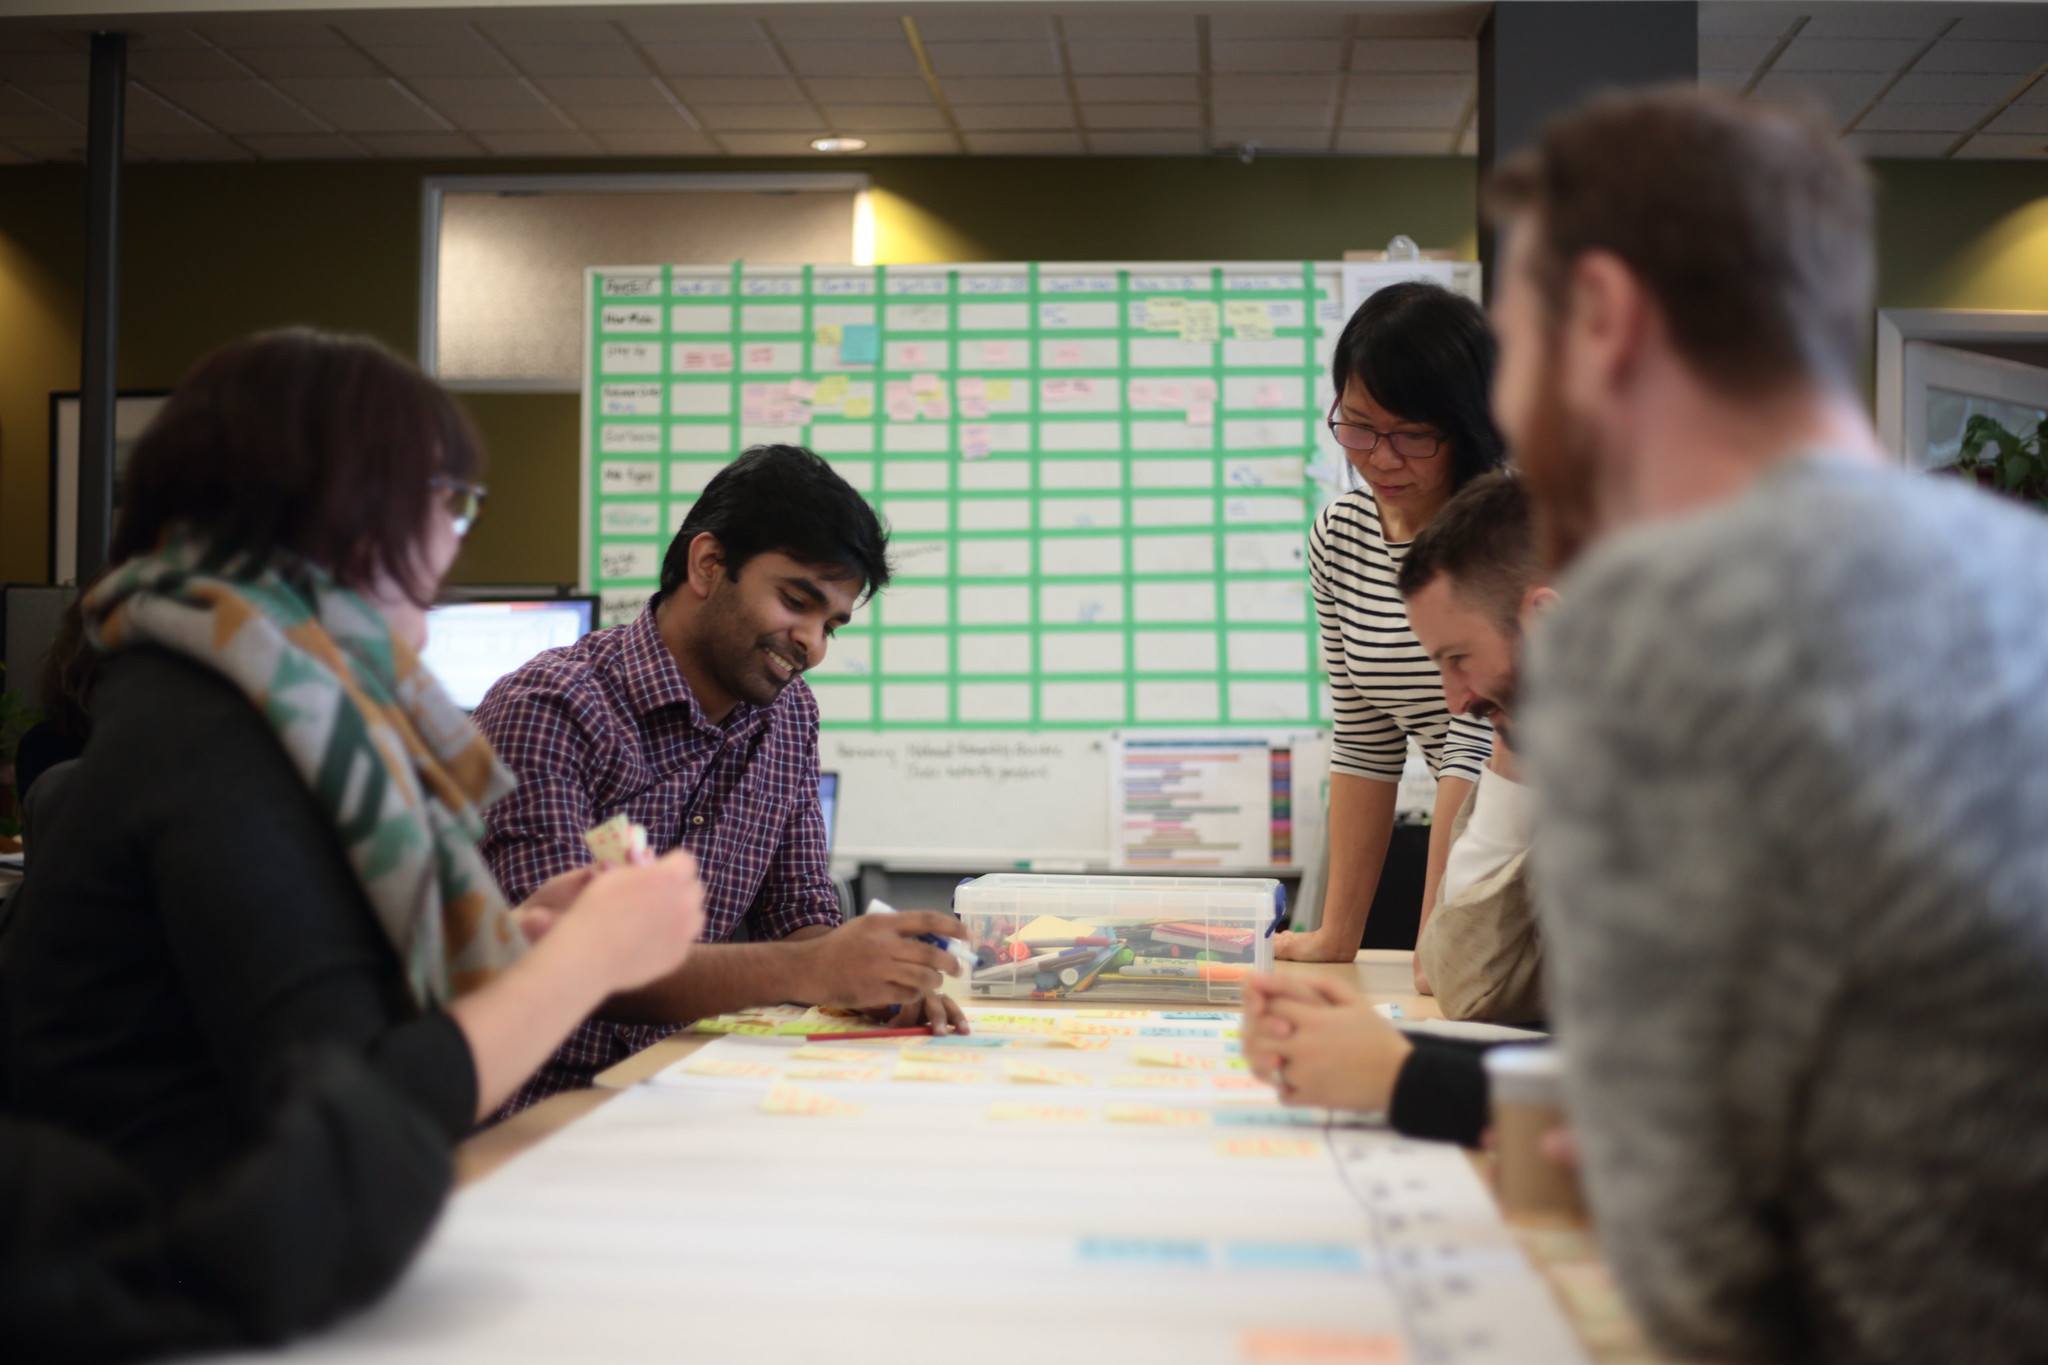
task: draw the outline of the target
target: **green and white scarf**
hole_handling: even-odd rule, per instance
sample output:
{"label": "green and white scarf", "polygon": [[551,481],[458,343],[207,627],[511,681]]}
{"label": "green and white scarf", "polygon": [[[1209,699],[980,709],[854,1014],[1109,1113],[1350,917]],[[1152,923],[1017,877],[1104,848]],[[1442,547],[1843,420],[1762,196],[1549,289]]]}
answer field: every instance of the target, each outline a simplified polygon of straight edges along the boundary
{"label": "green and white scarf", "polygon": [[518,958],[525,942],[479,852],[483,808],[512,789],[514,780],[479,732],[372,604],[309,565],[218,565],[197,541],[173,536],[155,553],[117,566],[89,595],[84,612],[92,641],[104,651],[147,644],[171,649],[216,671],[240,688],[275,731],[286,753],[329,818],[421,1005],[439,1003],[473,989]]}

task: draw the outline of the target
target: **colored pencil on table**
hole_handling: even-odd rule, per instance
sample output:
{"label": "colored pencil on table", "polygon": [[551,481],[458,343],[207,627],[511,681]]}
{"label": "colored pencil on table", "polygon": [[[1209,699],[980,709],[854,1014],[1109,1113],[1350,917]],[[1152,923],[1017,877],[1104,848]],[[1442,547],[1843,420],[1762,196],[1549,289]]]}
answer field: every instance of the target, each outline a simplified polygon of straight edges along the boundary
{"label": "colored pencil on table", "polygon": [[929,1026],[847,1032],[815,1033],[805,1035],[806,1042],[827,1042],[923,1036],[933,1036],[934,1030]]}

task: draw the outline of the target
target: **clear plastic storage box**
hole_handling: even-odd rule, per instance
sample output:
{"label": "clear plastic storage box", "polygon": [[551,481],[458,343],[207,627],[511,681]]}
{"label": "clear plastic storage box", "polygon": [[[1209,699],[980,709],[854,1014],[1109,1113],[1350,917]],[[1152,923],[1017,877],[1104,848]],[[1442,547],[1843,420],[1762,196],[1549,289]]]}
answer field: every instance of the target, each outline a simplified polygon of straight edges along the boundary
{"label": "clear plastic storage box", "polygon": [[1271,969],[1273,934],[1285,920],[1285,890],[1278,880],[1147,876],[1071,876],[1009,873],[977,877],[958,886],[953,902],[977,961],[967,993],[971,999],[1030,1000],[1082,999],[1167,1005],[1240,1000],[1246,975]]}

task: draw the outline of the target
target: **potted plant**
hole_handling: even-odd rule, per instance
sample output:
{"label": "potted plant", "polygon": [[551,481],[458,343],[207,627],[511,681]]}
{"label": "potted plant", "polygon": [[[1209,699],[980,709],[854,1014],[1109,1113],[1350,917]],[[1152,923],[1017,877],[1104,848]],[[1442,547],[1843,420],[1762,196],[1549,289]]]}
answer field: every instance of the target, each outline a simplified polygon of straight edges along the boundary
{"label": "potted plant", "polygon": [[1957,460],[1951,468],[1960,475],[1972,478],[1980,485],[2015,498],[2048,513],[2048,419],[2043,419],[2026,435],[2015,434],[1989,415],[1977,414],[1968,419]]}

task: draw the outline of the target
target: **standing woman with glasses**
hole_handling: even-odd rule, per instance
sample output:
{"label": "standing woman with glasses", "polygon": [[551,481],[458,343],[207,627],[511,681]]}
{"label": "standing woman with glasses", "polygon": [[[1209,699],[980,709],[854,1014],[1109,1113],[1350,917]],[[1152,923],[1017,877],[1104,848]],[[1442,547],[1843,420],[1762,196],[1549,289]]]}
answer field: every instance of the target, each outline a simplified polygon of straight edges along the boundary
{"label": "standing woman with glasses", "polygon": [[[232,343],[199,363],[136,445],[108,571],[84,599],[84,629],[101,656],[91,739],[38,830],[36,855],[0,951],[6,1111],[94,1144],[167,1207],[219,1188],[276,1137],[277,1102],[310,1074],[308,1058],[336,1056],[450,1147],[505,1100],[606,997],[663,976],[685,957],[701,925],[702,890],[686,854],[606,873],[565,872],[517,908],[506,905],[477,850],[484,806],[510,790],[514,779],[420,661],[428,608],[482,502],[481,450],[451,395],[368,340],[289,330]],[[282,1256],[303,1245],[310,1267],[350,1230],[325,1226],[277,1243]],[[375,1178],[368,1147],[316,1168]],[[378,1203],[308,1189],[305,1207],[375,1209]],[[346,1149],[348,1132],[328,1126],[316,1141]]]}
{"label": "standing woman with glasses", "polygon": [[[1452,823],[1491,752],[1490,726],[1447,710],[1438,669],[1413,635],[1396,581],[1408,544],[1464,483],[1504,463],[1503,444],[1490,416],[1488,396],[1497,350],[1482,311],[1470,300],[1433,284],[1401,283],[1378,290],[1361,305],[1338,340],[1331,375],[1338,397],[1327,421],[1362,486],[1324,507],[1310,539],[1310,574],[1330,683],[1334,721],[1329,820],[1329,869],[1320,928],[1280,936],[1275,955],[1288,960],[1349,962],[1358,948],[1392,837],[1398,784],[1411,738],[1419,745],[1438,780],[1421,913],[1426,921],[1448,855]],[[1417,990],[1429,990],[1418,969]]]}

